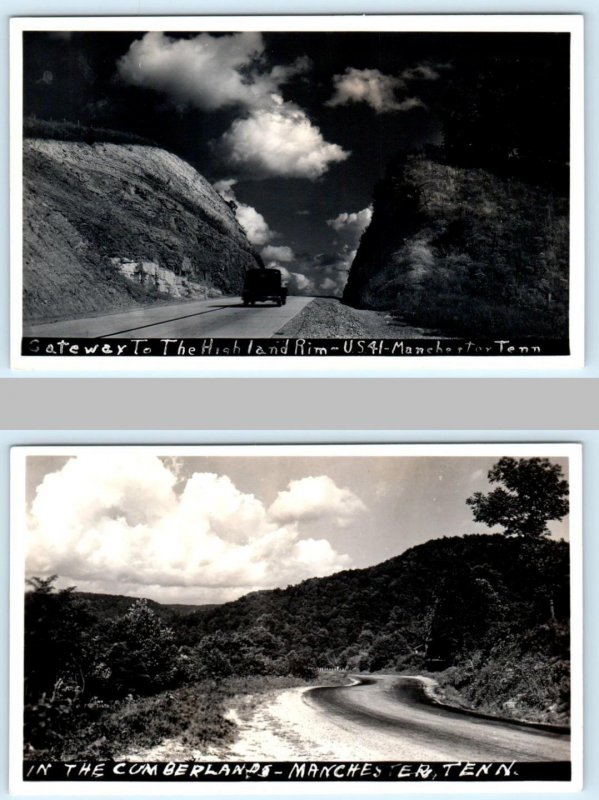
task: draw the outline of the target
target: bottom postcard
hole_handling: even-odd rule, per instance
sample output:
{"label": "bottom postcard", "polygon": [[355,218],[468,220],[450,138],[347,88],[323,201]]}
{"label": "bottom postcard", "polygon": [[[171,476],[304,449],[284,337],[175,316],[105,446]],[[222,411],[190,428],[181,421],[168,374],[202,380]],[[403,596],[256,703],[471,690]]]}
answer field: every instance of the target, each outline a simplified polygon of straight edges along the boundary
{"label": "bottom postcard", "polygon": [[14,447],[12,452],[11,575],[11,791],[24,794],[195,793],[301,793],[343,792],[452,791],[571,791],[582,787],[582,582],[581,447],[575,444],[481,445],[406,445]]}

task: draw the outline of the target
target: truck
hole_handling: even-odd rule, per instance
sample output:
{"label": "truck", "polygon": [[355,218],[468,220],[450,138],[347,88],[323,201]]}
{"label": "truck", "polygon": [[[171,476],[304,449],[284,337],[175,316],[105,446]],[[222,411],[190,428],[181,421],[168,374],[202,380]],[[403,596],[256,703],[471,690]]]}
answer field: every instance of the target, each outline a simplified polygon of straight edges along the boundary
{"label": "truck", "polygon": [[282,274],[280,270],[272,268],[256,268],[247,270],[245,275],[244,286],[242,294],[242,298],[244,306],[250,306],[254,305],[258,302],[272,302],[279,306],[283,306],[286,302],[288,289],[284,284]]}

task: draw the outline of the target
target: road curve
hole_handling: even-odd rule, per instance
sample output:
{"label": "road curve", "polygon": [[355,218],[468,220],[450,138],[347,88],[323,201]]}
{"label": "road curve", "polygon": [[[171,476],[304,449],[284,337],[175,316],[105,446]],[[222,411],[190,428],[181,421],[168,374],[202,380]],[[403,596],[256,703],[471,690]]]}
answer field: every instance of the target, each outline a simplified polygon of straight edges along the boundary
{"label": "road curve", "polygon": [[354,731],[358,741],[364,738],[383,734],[387,740],[386,750],[395,750],[397,758],[403,758],[407,746],[414,760],[414,752],[421,753],[415,758],[426,760],[448,759],[478,761],[570,761],[570,739],[569,734],[550,732],[512,723],[474,717],[460,711],[434,705],[427,699],[422,681],[415,677],[381,676],[356,676],[357,684],[351,686],[314,688],[304,694],[305,701]]}
{"label": "road curve", "polygon": [[478,718],[431,705],[422,691],[422,681],[427,679],[377,675],[368,677],[356,676],[353,685],[337,687],[299,687],[234,697],[226,717],[236,725],[237,734],[234,741],[213,743],[200,749],[179,738],[167,739],[156,747],[132,750],[122,755],[123,760],[140,761],[338,761],[445,762],[570,761],[570,736],[546,732],[513,724]]}
{"label": "road curve", "polygon": [[259,304],[253,307],[244,307],[240,297],[214,298],[207,300],[185,302],[139,308],[105,315],[24,326],[24,337],[123,338],[270,338],[312,301],[311,297],[289,296],[285,305],[280,307],[270,303]]}

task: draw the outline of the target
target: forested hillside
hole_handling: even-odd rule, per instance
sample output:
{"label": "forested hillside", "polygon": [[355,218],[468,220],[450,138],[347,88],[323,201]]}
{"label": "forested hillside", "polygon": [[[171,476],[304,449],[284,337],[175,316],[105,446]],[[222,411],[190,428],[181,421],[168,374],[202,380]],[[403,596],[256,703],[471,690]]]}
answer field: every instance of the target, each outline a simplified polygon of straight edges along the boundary
{"label": "forested hillside", "polygon": [[[35,579],[25,597],[25,732],[30,752],[79,753],[81,737],[106,742],[96,752],[106,754],[107,741],[117,741],[120,730],[143,729],[162,702],[175,703],[159,693],[181,689],[184,699],[176,714],[191,715],[194,684],[220,685],[219,704],[224,702],[230,682],[262,676],[267,682],[278,676],[301,681],[315,676],[318,667],[414,674],[433,671],[453,701],[502,715],[546,722],[568,722],[569,711],[569,545],[540,537],[508,537],[500,534],[449,537],[430,541],[374,567],[346,571],[283,589],[253,593],[227,604],[183,610],[128,598],[81,596],[71,590],[55,592],[52,579]],[[223,735],[230,731],[215,706],[205,720]],[[157,700],[132,706],[131,698],[156,695]]]}
{"label": "forested hillside", "polygon": [[[267,660],[275,660],[280,652],[294,652],[302,663],[371,671],[380,670],[409,671],[455,669],[454,680],[467,688],[473,702],[515,705],[523,715],[556,716],[567,714],[569,627],[569,568],[567,543],[540,539],[507,539],[501,535],[476,535],[432,540],[373,568],[341,572],[327,578],[309,580],[288,589],[250,594],[241,599],[179,620],[178,636],[222,658],[223,665],[235,663],[240,646],[253,647]],[[533,670],[542,688],[539,695],[528,697],[528,670]]]}
{"label": "forested hillside", "polygon": [[435,328],[452,335],[475,336],[534,335],[564,339],[568,328],[568,201],[542,186],[530,185],[510,176],[501,177],[481,168],[454,166],[441,154],[403,154],[391,162],[385,179],[375,188],[372,222],[363,235],[344,290],[344,301],[357,307],[392,310],[410,323]]}

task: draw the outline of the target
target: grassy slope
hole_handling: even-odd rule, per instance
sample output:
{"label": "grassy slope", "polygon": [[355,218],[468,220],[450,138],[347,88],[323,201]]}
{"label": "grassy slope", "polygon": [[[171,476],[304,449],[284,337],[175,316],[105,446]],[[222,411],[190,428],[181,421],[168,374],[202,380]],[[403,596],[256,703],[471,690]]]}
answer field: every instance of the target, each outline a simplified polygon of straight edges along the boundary
{"label": "grassy slope", "polygon": [[336,685],[344,679],[336,673],[308,681],[297,677],[267,676],[233,677],[188,685],[149,697],[129,698],[113,706],[99,707],[97,720],[72,727],[69,735],[57,739],[53,748],[25,753],[25,758],[54,760],[121,759],[137,751],[155,747],[165,740],[175,738],[190,749],[200,749],[212,744],[230,742],[235,739],[236,725],[225,714],[235,702],[243,701],[247,712],[247,702],[255,703],[257,695],[297,686],[317,685]]}

